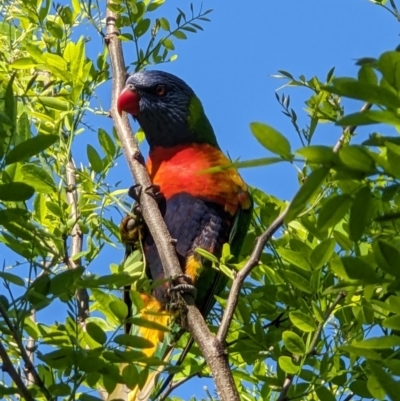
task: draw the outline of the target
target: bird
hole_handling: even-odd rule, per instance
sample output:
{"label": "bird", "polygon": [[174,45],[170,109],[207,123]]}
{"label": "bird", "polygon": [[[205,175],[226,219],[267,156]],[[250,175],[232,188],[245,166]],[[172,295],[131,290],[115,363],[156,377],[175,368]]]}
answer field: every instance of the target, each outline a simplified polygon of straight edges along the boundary
{"label": "bird", "polygon": [[[124,87],[117,100],[118,113],[125,112],[131,114],[141,127],[149,146],[147,166],[152,183],[159,192],[159,206],[167,227],[173,240],[180,265],[185,276],[196,290],[195,304],[206,319],[216,301],[214,296],[220,294],[228,283],[227,276],[213,267],[210,261],[195,251],[200,247],[219,259],[224,244],[229,243],[232,255],[238,257],[251,221],[253,202],[248,187],[228,157],[222,152],[211,124],[205,113],[202,103],[193,90],[186,82],[171,73],[155,70],[138,71],[129,76]],[[140,316],[167,326],[171,320],[171,314],[169,310],[171,282],[166,279],[155,243],[145,223],[141,223],[140,240],[146,266],[146,276],[154,283],[162,283],[150,291],[141,291],[143,306]],[[164,332],[140,326],[138,334],[152,341],[154,347],[145,350],[147,356],[156,355],[158,344],[164,342]],[[128,396],[129,401],[147,399],[148,394],[140,395],[140,390],[136,387]]]}

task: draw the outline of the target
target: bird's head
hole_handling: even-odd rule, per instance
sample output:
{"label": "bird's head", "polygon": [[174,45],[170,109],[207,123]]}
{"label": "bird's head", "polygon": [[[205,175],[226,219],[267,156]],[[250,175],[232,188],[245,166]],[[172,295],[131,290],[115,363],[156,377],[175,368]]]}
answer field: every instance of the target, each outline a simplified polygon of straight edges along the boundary
{"label": "bird's head", "polygon": [[117,106],[119,113],[123,111],[131,114],[138,121],[144,132],[151,148],[158,146],[167,147],[189,143],[208,143],[218,147],[213,130],[205,114],[201,103],[191,88],[181,79],[171,74],[161,71],[142,71],[132,74],[127,80],[125,86],[118,99]]}

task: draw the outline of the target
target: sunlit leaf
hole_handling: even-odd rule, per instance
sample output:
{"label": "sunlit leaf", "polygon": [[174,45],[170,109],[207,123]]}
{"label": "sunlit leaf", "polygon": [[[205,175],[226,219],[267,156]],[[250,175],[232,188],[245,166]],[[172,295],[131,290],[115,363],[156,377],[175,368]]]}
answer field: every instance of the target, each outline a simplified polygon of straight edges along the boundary
{"label": "sunlit leaf", "polygon": [[36,155],[45,150],[51,146],[60,139],[58,135],[38,135],[17,145],[6,154],[5,160],[6,164],[9,164],[24,160]]}
{"label": "sunlit leaf", "polygon": [[273,153],[277,154],[286,159],[290,160],[294,157],[291,153],[291,149],[289,141],[278,131],[272,127],[268,125],[261,123],[255,122],[250,124],[250,127],[253,134],[260,143],[262,145],[267,149]]}

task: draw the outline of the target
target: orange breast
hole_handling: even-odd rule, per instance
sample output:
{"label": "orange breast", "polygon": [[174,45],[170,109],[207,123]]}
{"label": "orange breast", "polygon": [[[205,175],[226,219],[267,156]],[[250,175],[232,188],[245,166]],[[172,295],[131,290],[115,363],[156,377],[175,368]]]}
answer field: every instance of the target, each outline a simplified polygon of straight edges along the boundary
{"label": "orange breast", "polygon": [[249,207],[250,201],[246,185],[236,170],[232,168],[216,172],[208,172],[204,171],[213,167],[231,165],[230,161],[219,149],[207,144],[193,144],[189,145],[182,145],[171,148],[154,148],[150,154],[147,165],[153,182],[161,187],[161,191],[167,199],[178,193],[185,192],[218,203],[230,214],[235,214],[239,205],[245,208]]}

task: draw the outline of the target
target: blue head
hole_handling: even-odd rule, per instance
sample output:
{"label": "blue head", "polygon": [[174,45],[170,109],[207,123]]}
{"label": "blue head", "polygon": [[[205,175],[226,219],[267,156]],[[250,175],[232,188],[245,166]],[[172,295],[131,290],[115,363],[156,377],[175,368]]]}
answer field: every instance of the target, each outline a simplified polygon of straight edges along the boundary
{"label": "blue head", "polygon": [[189,143],[208,143],[218,147],[213,130],[205,114],[200,101],[190,87],[181,79],[166,72],[153,70],[137,72],[133,74],[127,79],[125,87],[118,99],[118,110],[130,113],[137,119],[145,134],[151,148],[158,146],[169,147]]}

